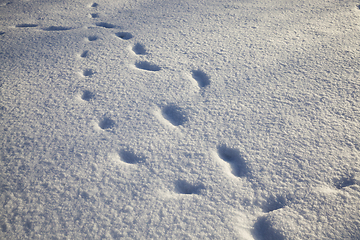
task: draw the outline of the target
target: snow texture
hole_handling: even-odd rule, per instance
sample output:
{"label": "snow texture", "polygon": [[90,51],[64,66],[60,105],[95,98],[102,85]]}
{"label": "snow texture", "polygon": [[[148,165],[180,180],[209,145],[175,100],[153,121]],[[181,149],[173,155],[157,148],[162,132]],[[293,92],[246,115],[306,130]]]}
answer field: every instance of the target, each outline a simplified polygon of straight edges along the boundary
{"label": "snow texture", "polygon": [[335,1],[233,0],[100,0],[96,2],[81,0],[0,0],[0,239],[234,239],[257,240],[320,239],[360,239],[360,87],[359,76],[360,2],[356,0]]}

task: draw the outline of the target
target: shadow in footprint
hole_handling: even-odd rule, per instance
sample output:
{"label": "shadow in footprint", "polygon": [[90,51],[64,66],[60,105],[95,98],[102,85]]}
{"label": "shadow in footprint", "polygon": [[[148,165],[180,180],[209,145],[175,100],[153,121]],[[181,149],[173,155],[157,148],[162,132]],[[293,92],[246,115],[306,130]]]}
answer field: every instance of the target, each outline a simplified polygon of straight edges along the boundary
{"label": "shadow in footprint", "polygon": [[92,13],[91,16],[93,18],[99,18],[99,14],[95,13]]}
{"label": "shadow in footprint", "polygon": [[147,53],[146,52],[145,48],[142,44],[138,43],[131,49],[133,50],[135,54],[139,55],[143,55]]}
{"label": "shadow in footprint", "polygon": [[84,199],[84,200],[88,200],[90,197],[89,193],[85,192],[87,191],[82,191],[80,195],[80,197]]}
{"label": "shadow in footprint", "polygon": [[268,213],[282,208],[286,206],[287,199],[283,196],[272,196],[266,201],[267,202],[263,204],[262,208],[264,212]]}
{"label": "shadow in footprint", "polygon": [[88,76],[92,76],[95,72],[91,69],[87,69],[83,71],[83,75],[87,77]]}
{"label": "shadow in footprint", "polygon": [[187,120],[187,119],[186,115],[182,112],[181,108],[178,107],[174,105],[167,105],[169,106],[165,106],[162,110],[162,113],[163,117],[169,121],[172,125],[177,126],[184,124]]}
{"label": "shadow in footprint", "polygon": [[102,129],[107,129],[111,128],[115,126],[115,122],[111,119],[107,117],[106,117],[100,121],[99,126]]}
{"label": "shadow in footprint", "polygon": [[89,52],[88,50],[87,50],[83,52],[80,56],[83,58],[87,57]]}
{"label": "shadow in footprint", "polygon": [[144,161],[144,157],[143,156],[139,156],[135,154],[132,150],[126,150],[124,149],[119,151],[119,155],[122,161],[123,161],[129,164],[135,164],[140,163]]}
{"label": "shadow in footprint", "polygon": [[133,37],[131,33],[125,32],[119,32],[114,34],[116,35],[116,36],[124,40],[128,40],[132,38]]}
{"label": "shadow in footprint", "polygon": [[2,232],[5,232],[3,233],[7,232],[8,228],[7,230],[7,223],[6,225],[5,223],[1,225],[1,228]]}
{"label": "shadow in footprint", "polygon": [[270,220],[267,219],[267,217],[260,217],[256,222],[252,231],[252,236],[253,234],[254,239],[259,240],[283,240],[285,239],[283,235],[282,235],[272,227]]}
{"label": "shadow in footprint", "polygon": [[47,28],[45,28],[42,30],[49,31],[64,31],[72,29],[70,27],[56,26],[51,26]]}
{"label": "shadow in footprint", "polygon": [[201,184],[193,184],[186,182],[188,181],[183,180],[179,180],[175,182],[176,188],[176,190],[181,194],[200,194],[201,192],[201,190],[205,189],[205,188],[204,184],[200,183]]}
{"label": "shadow in footprint", "polygon": [[6,32],[1,31],[0,30],[0,35],[6,34],[4,33]]}
{"label": "shadow in footprint", "polygon": [[92,7],[96,7],[100,4],[94,3],[90,6]]}
{"label": "shadow in footprint", "polygon": [[33,24],[19,24],[15,26],[21,28],[33,27],[37,27],[39,25]]}
{"label": "shadow in footprint", "polygon": [[150,63],[146,61],[138,61],[140,62],[136,62],[135,65],[137,68],[148,71],[160,71],[161,69],[160,67],[154,64]]}
{"label": "shadow in footprint", "polygon": [[338,189],[342,189],[342,188],[350,186],[356,184],[356,179],[355,181],[354,176],[346,176],[339,179],[335,179],[334,182],[336,188]]}
{"label": "shadow in footprint", "polygon": [[203,71],[199,70],[193,70],[192,72],[192,76],[198,83],[199,87],[205,87],[209,85],[210,84],[210,80],[209,78]]}
{"label": "shadow in footprint", "polygon": [[82,97],[81,95],[82,100],[88,101],[92,99],[93,97],[94,99],[94,94],[91,92],[87,90],[83,91]]}
{"label": "shadow in footprint", "polygon": [[248,170],[244,159],[240,154],[239,150],[235,149],[229,148],[223,145],[218,147],[218,154],[221,159],[229,163],[232,169],[232,172],[235,176],[239,177],[243,177],[247,174]]}
{"label": "shadow in footprint", "polygon": [[33,230],[33,226],[32,222],[31,222],[28,220],[27,220],[24,225],[24,230],[27,235],[29,235],[32,230]]}
{"label": "shadow in footprint", "polygon": [[96,36],[91,36],[87,38],[89,39],[87,40],[91,41],[95,41],[99,38]]}
{"label": "shadow in footprint", "polygon": [[96,23],[96,26],[107,28],[115,28],[116,26],[112,24],[104,22],[99,22],[101,23]]}

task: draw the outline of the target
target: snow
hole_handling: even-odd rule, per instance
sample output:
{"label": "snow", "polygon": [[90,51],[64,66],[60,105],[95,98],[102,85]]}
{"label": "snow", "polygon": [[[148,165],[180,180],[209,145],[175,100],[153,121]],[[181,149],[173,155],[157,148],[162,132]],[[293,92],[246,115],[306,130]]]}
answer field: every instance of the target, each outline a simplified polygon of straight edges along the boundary
{"label": "snow", "polygon": [[360,22],[359,2],[352,0],[287,1],[279,0],[206,0],[110,0],[88,1],[0,0],[0,132],[1,136],[0,169],[0,239],[243,239],[248,240],[281,239],[360,239],[360,124],[359,46]]}

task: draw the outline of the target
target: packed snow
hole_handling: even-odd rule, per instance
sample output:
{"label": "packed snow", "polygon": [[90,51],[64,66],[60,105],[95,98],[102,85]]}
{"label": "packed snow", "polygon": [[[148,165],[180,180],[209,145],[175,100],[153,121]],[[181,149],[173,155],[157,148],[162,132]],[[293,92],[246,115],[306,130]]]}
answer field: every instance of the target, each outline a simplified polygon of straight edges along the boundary
{"label": "packed snow", "polygon": [[233,239],[256,240],[313,239],[360,239],[360,47],[360,2],[355,0],[97,0],[0,0],[0,151],[0,239]]}

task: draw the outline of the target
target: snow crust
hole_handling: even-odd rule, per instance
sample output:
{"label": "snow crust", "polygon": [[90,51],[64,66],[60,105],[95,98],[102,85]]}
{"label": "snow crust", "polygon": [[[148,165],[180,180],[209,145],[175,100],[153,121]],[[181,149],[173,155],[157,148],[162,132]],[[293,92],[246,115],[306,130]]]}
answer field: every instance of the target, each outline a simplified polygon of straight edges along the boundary
{"label": "snow crust", "polygon": [[248,240],[319,239],[360,239],[360,124],[360,88],[359,75],[360,3],[354,0],[337,1],[333,0],[304,1],[265,0],[101,0],[94,2],[82,0],[0,0],[0,239],[244,239]]}

